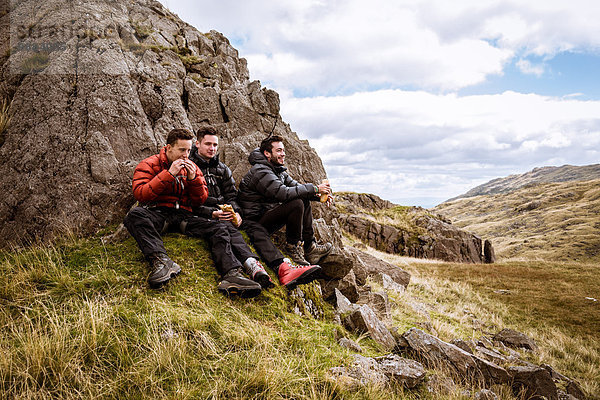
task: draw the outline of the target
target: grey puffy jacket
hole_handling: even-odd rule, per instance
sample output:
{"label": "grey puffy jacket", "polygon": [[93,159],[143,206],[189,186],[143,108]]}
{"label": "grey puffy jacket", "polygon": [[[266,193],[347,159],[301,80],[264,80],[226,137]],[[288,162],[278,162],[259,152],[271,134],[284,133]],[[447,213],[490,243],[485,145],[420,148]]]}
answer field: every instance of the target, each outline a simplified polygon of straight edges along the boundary
{"label": "grey puffy jacket", "polygon": [[288,175],[284,166],[276,166],[270,163],[262,153],[257,148],[250,153],[248,159],[252,167],[242,180],[239,187],[238,198],[238,202],[242,209],[244,214],[244,218],[258,220],[267,211],[281,204],[298,198],[314,200],[318,199],[316,186],[312,183],[300,184]]}

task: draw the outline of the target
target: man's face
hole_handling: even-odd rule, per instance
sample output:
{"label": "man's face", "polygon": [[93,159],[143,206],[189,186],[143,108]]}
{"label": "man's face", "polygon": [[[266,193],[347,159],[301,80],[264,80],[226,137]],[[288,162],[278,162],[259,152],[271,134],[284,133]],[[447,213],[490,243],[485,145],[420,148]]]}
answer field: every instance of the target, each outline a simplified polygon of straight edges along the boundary
{"label": "man's face", "polygon": [[264,154],[268,161],[275,165],[284,165],[285,159],[285,151],[284,146],[282,142],[272,142],[272,148],[271,152],[265,151],[264,150]]}
{"label": "man's face", "polygon": [[196,144],[199,154],[205,159],[210,159],[214,157],[217,153],[218,147],[218,137],[214,135],[205,135],[201,140],[196,142]]}
{"label": "man's face", "polygon": [[189,140],[178,139],[173,145],[167,144],[166,148],[166,152],[167,158],[170,163],[178,159],[187,159],[189,156],[193,141],[191,139]]}

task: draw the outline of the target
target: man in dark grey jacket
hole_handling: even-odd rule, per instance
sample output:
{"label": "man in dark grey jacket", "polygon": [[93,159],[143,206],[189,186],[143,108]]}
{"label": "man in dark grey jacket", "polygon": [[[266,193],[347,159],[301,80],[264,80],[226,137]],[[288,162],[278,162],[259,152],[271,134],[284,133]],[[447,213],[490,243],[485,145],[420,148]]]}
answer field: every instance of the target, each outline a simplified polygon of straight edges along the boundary
{"label": "man in dark grey jacket", "polygon": [[[321,195],[332,193],[328,184],[300,184],[288,175],[284,166],[285,160],[285,152],[282,136],[271,136],[261,142],[261,146],[249,154],[249,161],[252,166],[240,183],[238,199],[244,214],[244,222],[242,228],[246,230],[256,249],[268,266],[277,272],[280,283],[288,287],[294,287],[298,284],[310,282],[316,278],[321,268],[316,264],[332,251],[332,244],[319,245],[314,238],[312,211],[310,201],[318,201]],[[286,243],[285,251],[296,265],[288,261],[271,241],[270,235],[284,226],[286,226]]]}
{"label": "man in dark grey jacket", "polygon": [[[242,222],[240,214],[241,209],[236,200],[237,191],[231,171],[224,163],[220,161],[217,153],[219,141],[216,130],[208,125],[196,131],[197,140],[190,153],[189,159],[197,165],[204,175],[208,190],[208,196],[204,204],[193,207],[193,211],[197,219],[205,220],[209,225],[219,229],[213,231],[218,232],[229,242],[234,256],[240,261],[242,268],[254,281],[247,280],[237,270],[232,272],[235,276],[224,276],[222,282],[218,285],[219,290],[228,294],[236,293],[244,297],[251,297],[258,294],[261,288],[267,288],[274,285],[256,256],[249,247],[238,229]],[[222,210],[219,206],[226,205],[231,205],[233,211]]]}

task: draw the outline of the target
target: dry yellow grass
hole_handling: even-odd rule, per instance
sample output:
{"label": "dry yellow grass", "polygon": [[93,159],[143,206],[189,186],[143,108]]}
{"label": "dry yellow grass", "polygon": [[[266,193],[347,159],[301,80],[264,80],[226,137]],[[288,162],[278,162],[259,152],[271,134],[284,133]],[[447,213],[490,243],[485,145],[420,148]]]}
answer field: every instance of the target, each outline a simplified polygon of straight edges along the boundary
{"label": "dry yellow grass", "polygon": [[495,333],[504,328],[516,329],[534,338],[539,347],[538,353],[524,354],[533,363],[551,365],[559,372],[576,380],[591,399],[600,399],[600,343],[597,339],[600,335],[600,276],[597,264],[577,262],[512,261],[493,264],[462,264],[402,257],[367,248],[368,252],[402,268],[411,273],[411,282],[404,294],[390,296],[395,303],[393,314],[394,325],[401,331],[411,326],[418,326],[448,342],[456,338],[469,339]]}
{"label": "dry yellow grass", "polygon": [[457,200],[441,204],[432,210],[450,218],[455,225],[492,241],[497,255],[502,259],[584,261],[600,261],[600,179],[596,180],[541,184],[522,188],[514,192],[504,194],[479,196]]}

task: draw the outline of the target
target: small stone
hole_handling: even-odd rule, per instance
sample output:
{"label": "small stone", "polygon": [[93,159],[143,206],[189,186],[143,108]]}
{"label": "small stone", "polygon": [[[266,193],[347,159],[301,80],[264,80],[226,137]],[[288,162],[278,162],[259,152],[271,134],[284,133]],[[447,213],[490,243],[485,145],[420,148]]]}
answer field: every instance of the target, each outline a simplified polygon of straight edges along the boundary
{"label": "small stone", "polygon": [[475,394],[474,399],[477,400],[498,400],[498,396],[492,391],[487,389],[483,389],[481,390]]}
{"label": "small stone", "polygon": [[360,345],[357,343],[347,338],[343,337],[337,342],[343,347],[345,347],[356,352],[361,353],[363,351]]}
{"label": "small stone", "polygon": [[537,350],[537,346],[534,340],[526,335],[520,332],[511,329],[505,328],[496,334],[493,339],[501,342],[509,346],[517,348],[522,348],[533,351]]}

